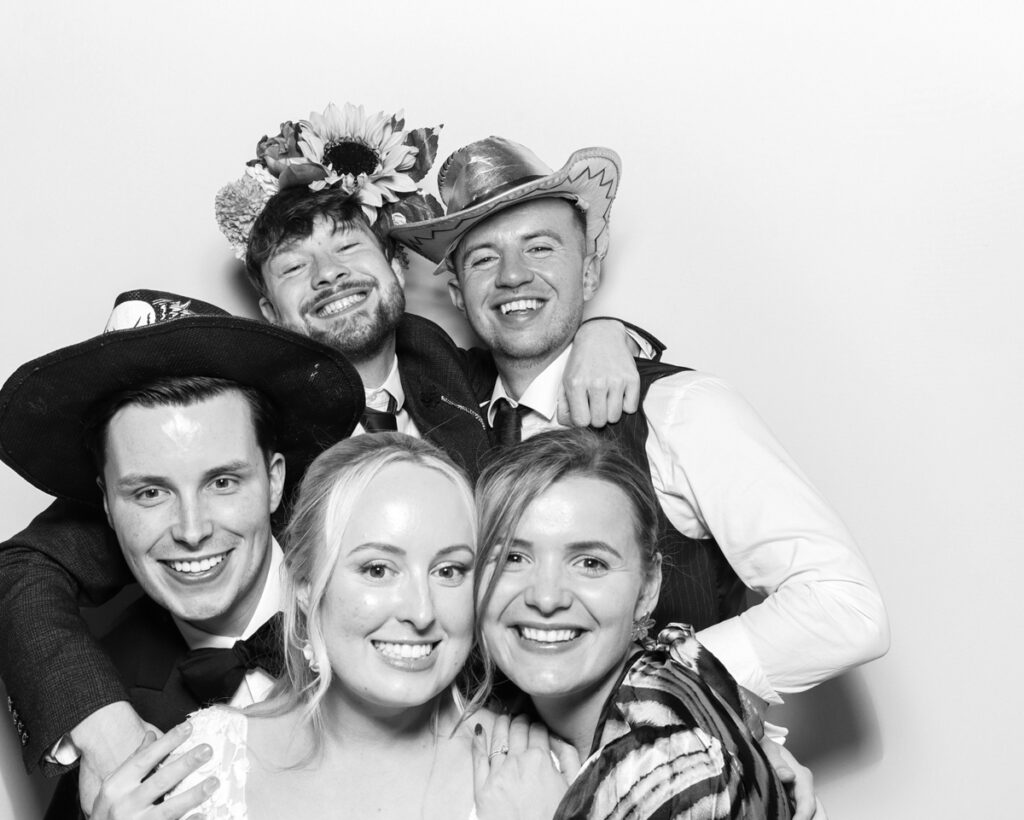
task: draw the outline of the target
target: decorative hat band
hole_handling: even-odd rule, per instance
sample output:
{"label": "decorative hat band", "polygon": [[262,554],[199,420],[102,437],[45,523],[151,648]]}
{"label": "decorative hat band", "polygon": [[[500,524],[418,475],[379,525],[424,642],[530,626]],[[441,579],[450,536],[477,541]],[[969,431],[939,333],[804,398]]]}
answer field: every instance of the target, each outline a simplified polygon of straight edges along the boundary
{"label": "decorative hat band", "polygon": [[330,103],[321,115],[313,111],[306,120],[282,122],[278,136],[265,136],[258,142],[256,159],[248,161],[244,176],[220,189],[215,199],[216,221],[240,260],[244,258],[251,228],[270,198],[281,189],[304,185],[313,191],[337,187],[358,201],[369,223],[374,224],[381,209],[393,210],[393,221],[399,225],[406,221],[399,204],[407,205],[413,220],[444,213],[438,201],[417,187],[436,159],[439,127],[406,130],[402,111],[390,116],[381,112],[368,116],[362,107],[346,103],[342,109]]}

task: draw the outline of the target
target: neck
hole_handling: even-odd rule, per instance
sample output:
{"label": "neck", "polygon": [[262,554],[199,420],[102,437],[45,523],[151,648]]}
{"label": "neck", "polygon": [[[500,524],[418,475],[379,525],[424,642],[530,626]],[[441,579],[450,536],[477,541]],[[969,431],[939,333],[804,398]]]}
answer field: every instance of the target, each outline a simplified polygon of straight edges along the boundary
{"label": "neck", "polygon": [[373,353],[365,357],[349,359],[359,375],[365,389],[370,390],[378,389],[387,378],[391,370],[395,357],[396,344],[394,334],[391,334],[387,340]]}
{"label": "neck", "polygon": [[538,376],[554,361],[562,354],[564,348],[533,358],[513,358],[496,351],[492,352],[499,375],[507,394],[512,398],[518,401]]}
{"label": "neck", "polygon": [[531,696],[531,702],[547,727],[575,747],[582,762],[590,755],[597,728],[608,699],[616,688],[627,659],[626,657],[592,690],[549,697]]}
{"label": "neck", "polygon": [[351,698],[350,694],[339,692],[340,687],[334,685],[321,702],[327,741],[329,745],[359,748],[374,746],[390,748],[396,745],[413,746],[434,742],[436,738],[447,734],[454,725],[455,709],[450,693],[446,690],[427,703],[420,706],[404,708],[385,708]]}

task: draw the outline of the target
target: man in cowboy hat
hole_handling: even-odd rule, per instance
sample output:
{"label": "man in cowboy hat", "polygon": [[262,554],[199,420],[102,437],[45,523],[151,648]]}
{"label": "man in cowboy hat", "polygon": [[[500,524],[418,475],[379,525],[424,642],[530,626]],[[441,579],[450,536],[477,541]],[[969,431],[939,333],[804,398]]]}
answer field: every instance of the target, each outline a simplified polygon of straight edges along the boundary
{"label": "man in cowboy hat", "polygon": [[[118,296],[106,333],[24,364],[0,390],[0,458],[41,490],[86,506],[102,507],[128,567],[146,596],[130,607],[104,641],[126,697],[143,721],[168,731],[194,709],[214,700],[241,706],[264,699],[281,667],[278,618],[282,553],[271,533],[271,516],[281,502],[288,473],[295,482],[324,445],[350,435],[364,406],[360,378],[345,358],[330,347],[291,332],[233,316],[202,301],[151,291],[135,291]],[[77,816],[76,778],[62,782],[50,816]],[[76,664],[77,647],[62,643],[42,650],[60,654],[60,663]],[[25,595],[32,595],[38,575],[27,570],[17,581]],[[74,731],[53,752],[57,755],[76,755]],[[28,746],[31,730],[19,716],[21,742]],[[45,644],[60,633],[41,628],[36,638]],[[88,703],[91,693],[73,691],[70,696]],[[75,572],[75,552],[68,550],[68,571]]]}
{"label": "man in cowboy hat", "polygon": [[[800,691],[884,653],[888,646],[888,622],[878,589],[850,534],[752,409],[731,388],[713,376],[661,363],[641,363],[641,412],[607,428],[637,463],[651,472],[663,511],[662,544],[668,560],[656,622],[682,621],[696,626],[698,638],[724,663],[742,687],[768,702],[781,702],[780,693]],[[464,147],[448,158],[438,177],[447,216],[397,227],[394,237],[454,274],[450,287],[452,299],[494,355],[499,375],[488,395],[487,415],[509,442],[560,426],[554,414],[554,395],[585,303],[597,290],[608,245],[608,217],[619,179],[620,158],[609,149],[591,148],[575,152],[561,169],[554,172],[525,147],[495,136]],[[767,597],[741,614],[745,586]]]}

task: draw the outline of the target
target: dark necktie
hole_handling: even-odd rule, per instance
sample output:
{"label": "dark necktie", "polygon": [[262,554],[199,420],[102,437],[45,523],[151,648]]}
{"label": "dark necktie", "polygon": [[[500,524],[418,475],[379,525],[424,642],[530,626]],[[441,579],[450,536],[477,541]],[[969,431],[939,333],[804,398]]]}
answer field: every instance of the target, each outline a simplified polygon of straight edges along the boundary
{"label": "dark necktie", "polygon": [[238,689],[248,671],[261,668],[274,678],[279,677],[283,670],[283,658],[282,615],[278,612],[248,639],[238,641],[230,648],[205,648],[191,651],[177,664],[185,685],[201,704],[229,701]]}
{"label": "dark necktie", "polygon": [[495,403],[495,411],[493,426],[499,445],[503,447],[513,446],[522,440],[522,418],[530,409],[521,403],[514,408],[506,398],[499,398]]}
{"label": "dark necktie", "polygon": [[361,419],[361,423],[366,433],[373,433],[397,430],[397,403],[394,397],[389,395],[387,408],[384,412],[366,407]]}

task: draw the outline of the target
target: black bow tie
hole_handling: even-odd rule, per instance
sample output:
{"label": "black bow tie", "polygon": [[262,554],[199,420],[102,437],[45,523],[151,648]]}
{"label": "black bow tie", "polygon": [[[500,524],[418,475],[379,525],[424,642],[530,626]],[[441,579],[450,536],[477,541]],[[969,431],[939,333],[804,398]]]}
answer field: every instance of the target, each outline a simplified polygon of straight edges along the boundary
{"label": "black bow tie", "polygon": [[389,395],[387,409],[380,411],[366,407],[360,421],[366,433],[373,433],[397,430],[397,403],[394,397]]}
{"label": "black bow tie", "polygon": [[506,447],[518,444],[522,439],[522,418],[530,409],[521,403],[514,408],[506,398],[499,398],[495,403],[495,410],[493,426],[499,446]]}
{"label": "black bow tie", "polygon": [[274,678],[279,677],[283,670],[282,614],[278,612],[248,639],[238,641],[230,648],[208,648],[192,650],[179,662],[178,668],[187,687],[202,705],[230,700],[238,689],[248,671],[261,668]]}

